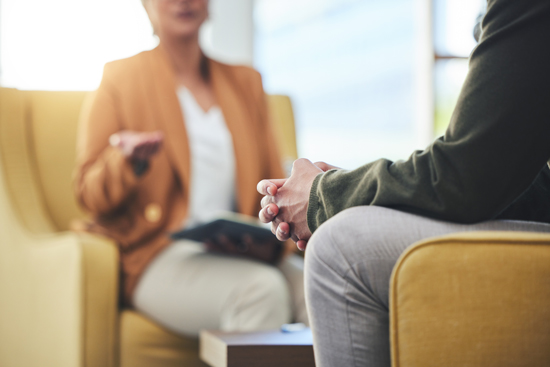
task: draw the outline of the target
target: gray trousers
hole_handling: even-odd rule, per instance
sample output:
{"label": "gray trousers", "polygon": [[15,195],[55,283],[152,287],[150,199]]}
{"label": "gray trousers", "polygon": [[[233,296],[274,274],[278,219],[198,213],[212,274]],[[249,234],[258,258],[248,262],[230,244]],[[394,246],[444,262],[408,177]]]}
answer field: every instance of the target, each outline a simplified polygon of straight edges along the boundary
{"label": "gray trousers", "polygon": [[470,225],[447,223],[381,207],[363,206],[343,211],[319,227],[309,242],[306,252],[305,274],[306,302],[313,332],[316,367],[390,367],[389,306],[389,287],[392,270],[402,252],[410,245],[420,240],[456,232],[487,230],[510,231],[550,232],[550,225],[541,223],[512,221],[493,221]]}

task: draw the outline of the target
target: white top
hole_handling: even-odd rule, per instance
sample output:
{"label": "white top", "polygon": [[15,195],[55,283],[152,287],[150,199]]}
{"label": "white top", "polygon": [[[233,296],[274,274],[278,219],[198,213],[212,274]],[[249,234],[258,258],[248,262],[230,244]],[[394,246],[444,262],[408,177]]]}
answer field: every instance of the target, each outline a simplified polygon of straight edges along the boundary
{"label": "white top", "polygon": [[226,125],[222,112],[218,106],[213,106],[206,112],[201,108],[190,91],[184,87],[180,87],[177,92],[186,125],[190,151],[191,173],[191,184],[189,190],[189,215],[183,227],[188,227],[209,221],[221,213],[235,210],[235,161],[232,137]]}

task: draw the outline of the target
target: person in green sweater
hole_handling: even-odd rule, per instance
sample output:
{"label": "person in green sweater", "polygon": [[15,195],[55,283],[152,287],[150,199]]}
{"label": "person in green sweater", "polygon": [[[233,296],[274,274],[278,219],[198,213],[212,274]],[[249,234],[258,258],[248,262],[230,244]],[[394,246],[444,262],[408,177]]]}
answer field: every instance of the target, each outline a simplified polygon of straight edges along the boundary
{"label": "person in green sweater", "polygon": [[382,158],[351,171],[320,163],[313,163],[305,159],[296,160],[290,178],[263,180],[257,186],[263,196],[260,220],[272,223],[272,230],[280,240],[293,239],[302,250],[306,249],[306,293],[314,339],[317,366],[390,366],[388,296],[391,272],[399,256],[408,246],[422,239],[454,232],[482,230],[512,230],[550,232],[550,170],[547,164],[550,152],[550,0],[489,0],[482,24],[480,42],[471,55],[469,71],[447,131],[424,150],[414,152],[408,159],[394,162]]}

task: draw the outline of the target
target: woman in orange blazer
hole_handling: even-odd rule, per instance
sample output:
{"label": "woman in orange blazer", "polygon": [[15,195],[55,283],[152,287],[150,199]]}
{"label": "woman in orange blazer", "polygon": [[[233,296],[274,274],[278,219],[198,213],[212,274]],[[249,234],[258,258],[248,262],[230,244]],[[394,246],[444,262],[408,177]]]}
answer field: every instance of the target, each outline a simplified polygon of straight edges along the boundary
{"label": "woman in orange blazer", "polygon": [[277,267],[241,258],[217,255],[205,251],[202,245],[189,242],[171,242],[168,234],[200,220],[205,210],[231,208],[243,214],[256,215],[260,209],[260,197],[256,192],[256,183],[266,177],[281,177],[283,171],[268,121],[265,97],[259,74],[251,68],[225,65],[205,57],[199,48],[198,35],[200,26],[208,16],[208,0],[142,0],[160,42],[157,48],[129,58],[109,63],[105,66],[102,82],[83,109],[78,143],[78,162],[75,186],[79,203],[95,217],[90,230],[105,233],[120,243],[124,300],[163,325],[183,334],[196,335],[200,329],[247,330],[277,327],[293,319],[307,321],[303,299],[302,264],[296,256],[289,256]]}

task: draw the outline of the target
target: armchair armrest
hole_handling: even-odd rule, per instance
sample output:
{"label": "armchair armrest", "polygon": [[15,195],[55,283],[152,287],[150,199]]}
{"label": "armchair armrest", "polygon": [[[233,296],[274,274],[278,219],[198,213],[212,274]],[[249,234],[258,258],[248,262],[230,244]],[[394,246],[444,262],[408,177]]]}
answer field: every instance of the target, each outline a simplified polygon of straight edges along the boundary
{"label": "armchair armrest", "polygon": [[83,311],[82,309],[84,328],[84,366],[98,366],[113,367],[118,366],[119,354],[118,320],[119,314],[119,254],[115,243],[109,239],[85,233],[78,233],[78,240],[82,250],[83,296]]}
{"label": "armchair armrest", "polygon": [[[59,232],[67,226],[66,219],[73,217],[77,210],[70,193],[70,174],[73,158],[70,152],[75,150],[67,139],[74,139],[70,132],[71,121],[75,121],[82,95],[65,94],[45,99],[33,97],[34,93],[20,91],[0,87],[0,366],[47,366],[64,367],[87,366],[114,366],[118,362],[116,352],[118,338],[116,334],[118,298],[118,252],[112,241],[83,233]],[[44,116],[39,125],[32,116]],[[49,152],[46,156],[37,157],[36,152]],[[49,203],[63,202],[54,209]],[[50,139],[38,138],[46,133]],[[41,171],[39,161],[47,168]],[[35,108],[38,104],[42,106],[39,113]],[[44,192],[52,193],[46,199]],[[46,181],[45,171],[50,172]],[[37,142],[52,142],[41,145]],[[66,197],[59,193],[68,192]],[[50,213],[57,213],[55,219]]]}
{"label": "armchair armrest", "polygon": [[2,234],[0,264],[0,365],[5,366],[116,366],[117,362],[118,253],[111,241],[90,235],[67,232],[51,235],[32,236],[17,226]]}
{"label": "armchair armrest", "polygon": [[390,316],[392,363],[393,367],[466,366],[547,366],[550,360],[550,235],[518,232],[475,232],[451,235],[427,240],[414,245],[403,254],[393,271],[390,294]]}

